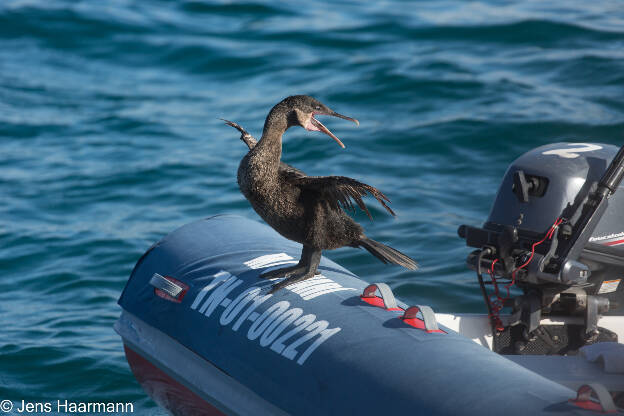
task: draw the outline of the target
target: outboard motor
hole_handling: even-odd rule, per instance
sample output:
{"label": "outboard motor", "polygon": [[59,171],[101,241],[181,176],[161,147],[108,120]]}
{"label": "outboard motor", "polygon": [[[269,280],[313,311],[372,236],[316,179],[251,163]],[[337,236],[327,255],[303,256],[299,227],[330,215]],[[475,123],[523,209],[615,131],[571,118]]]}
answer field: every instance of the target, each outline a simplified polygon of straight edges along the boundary
{"label": "outboard motor", "polygon": [[[495,351],[507,354],[571,354],[584,345],[600,341],[617,341],[617,334],[598,326],[600,315],[624,315],[624,242],[624,191],[619,187],[624,173],[624,149],[604,144],[558,143],[536,148],[521,156],[508,168],[487,221],[481,228],[463,225],[457,230],[468,246],[478,248],[468,256],[467,263],[477,274],[492,323]],[[503,307],[511,308],[511,315],[499,315]],[[490,278],[487,282],[483,275],[487,273]]]}

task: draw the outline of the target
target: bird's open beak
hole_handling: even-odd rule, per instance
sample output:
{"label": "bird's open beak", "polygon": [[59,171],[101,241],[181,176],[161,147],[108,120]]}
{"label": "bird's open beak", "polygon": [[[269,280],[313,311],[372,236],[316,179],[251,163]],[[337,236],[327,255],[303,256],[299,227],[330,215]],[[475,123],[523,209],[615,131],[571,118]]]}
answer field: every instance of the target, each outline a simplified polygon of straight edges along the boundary
{"label": "bird's open beak", "polygon": [[306,124],[305,128],[310,131],[320,131],[328,135],[334,139],[343,149],[346,146],[328,129],[319,121],[313,117],[317,114],[328,115],[340,118],[354,122],[355,124],[359,126],[359,120],[346,116],[340,114],[333,111],[329,113],[313,113]]}

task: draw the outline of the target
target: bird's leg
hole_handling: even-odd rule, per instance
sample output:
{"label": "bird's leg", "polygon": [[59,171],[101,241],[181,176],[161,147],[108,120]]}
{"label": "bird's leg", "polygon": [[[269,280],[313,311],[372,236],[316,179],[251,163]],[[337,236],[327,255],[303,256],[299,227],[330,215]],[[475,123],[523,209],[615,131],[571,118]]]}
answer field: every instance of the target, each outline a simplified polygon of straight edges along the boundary
{"label": "bird's leg", "polygon": [[321,250],[314,249],[308,246],[304,246],[301,259],[297,266],[297,269],[288,272],[285,279],[273,285],[269,293],[273,293],[280,289],[292,284],[311,278],[316,274],[321,257]]}
{"label": "bird's leg", "polygon": [[309,256],[310,248],[304,245],[302,251],[301,257],[299,261],[296,265],[285,267],[262,273],[259,277],[265,279],[270,279],[282,277],[288,277],[295,273],[300,273],[306,270],[306,260]]}

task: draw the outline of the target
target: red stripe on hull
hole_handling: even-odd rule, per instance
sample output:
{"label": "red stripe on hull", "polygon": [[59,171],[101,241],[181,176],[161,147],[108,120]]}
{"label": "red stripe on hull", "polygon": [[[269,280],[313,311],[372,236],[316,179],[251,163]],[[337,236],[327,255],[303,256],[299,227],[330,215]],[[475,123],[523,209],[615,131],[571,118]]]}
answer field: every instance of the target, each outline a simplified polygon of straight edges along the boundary
{"label": "red stripe on hull", "polygon": [[220,416],[225,414],[204,400],[185,386],[174,379],[136,352],[124,344],[124,348],[127,360],[134,375],[144,389],[155,402],[177,416],[196,416],[200,415],[213,416]]}
{"label": "red stripe on hull", "polygon": [[622,244],[624,243],[624,239],[620,240],[618,240],[605,243],[604,245],[610,246]]}

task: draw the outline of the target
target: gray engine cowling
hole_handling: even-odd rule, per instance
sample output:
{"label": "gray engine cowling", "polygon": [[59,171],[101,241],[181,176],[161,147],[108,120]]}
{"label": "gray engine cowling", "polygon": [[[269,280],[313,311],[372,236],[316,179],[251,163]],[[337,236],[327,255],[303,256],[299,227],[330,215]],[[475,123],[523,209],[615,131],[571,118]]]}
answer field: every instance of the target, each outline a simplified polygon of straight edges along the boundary
{"label": "gray engine cowling", "polygon": [[[573,225],[582,205],[587,201],[588,195],[596,189],[599,180],[618,151],[614,145],[577,143],[554,143],[534,149],[517,158],[507,170],[488,218],[483,226],[483,230],[500,231],[511,226],[531,242],[546,234],[558,218],[566,218]],[[583,286],[586,293],[610,299],[610,310],[604,314],[624,314],[624,259],[624,186],[620,186],[618,190],[610,197],[607,208],[577,261],[589,268],[591,276]],[[564,228],[560,232],[571,232],[573,227]]]}

